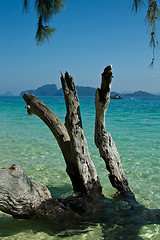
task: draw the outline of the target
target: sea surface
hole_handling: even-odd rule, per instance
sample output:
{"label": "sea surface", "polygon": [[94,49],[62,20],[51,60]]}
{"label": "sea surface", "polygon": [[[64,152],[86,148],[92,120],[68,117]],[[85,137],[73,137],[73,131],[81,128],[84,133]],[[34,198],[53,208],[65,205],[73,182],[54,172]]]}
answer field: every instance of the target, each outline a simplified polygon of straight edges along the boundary
{"label": "sea surface", "polygon": [[[107,199],[104,200],[105,210],[101,212],[97,219],[87,221],[75,226],[66,229],[63,222],[64,227],[57,230],[54,226],[51,221],[13,219],[12,216],[0,212],[0,239],[9,239],[24,240],[33,239],[37,240],[44,239],[48,240],[55,239],[67,239],[86,240],[90,239],[95,240],[100,239],[115,240],[146,239],[160,240],[160,98],[129,98],[118,100],[111,100],[106,116],[106,130],[111,133],[121,157],[122,165],[132,190],[140,207],[136,209],[130,209],[124,200],[110,184],[104,162],[100,157],[97,149],[94,144],[94,126],[95,116],[94,97],[80,97],[80,106],[84,131],[88,144],[90,155],[96,167],[103,188],[103,192]],[[65,163],[62,155],[57,143],[49,129],[36,115],[28,116],[25,107],[25,103],[23,99],[19,97],[0,97],[0,168],[8,168],[15,163],[19,164],[23,169],[30,179],[45,184],[52,192],[55,197],[65,197],[73,194],[71,183],[68,176],[65,171]],[[66,111],[63,97],[39,97],[43,102],[57,114],[60,119],[64,122]]]}

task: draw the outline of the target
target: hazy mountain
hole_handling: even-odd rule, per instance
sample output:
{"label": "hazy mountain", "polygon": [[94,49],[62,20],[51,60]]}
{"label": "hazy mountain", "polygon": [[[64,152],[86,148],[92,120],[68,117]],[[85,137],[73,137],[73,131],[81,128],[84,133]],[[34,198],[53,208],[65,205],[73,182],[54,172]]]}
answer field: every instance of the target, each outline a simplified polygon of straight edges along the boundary
{"label": "hazy mountain", "polygon": [[[77,86],[76,87],[76,91],[77,89],[78,96],[94,96],[96,91],[96,88],[91,87]],[[61,87],[56,93],[55,95],[58,96],[63,96],[63,91]]]}
{"label": "hazy mountain", "polygon": [[114,92],[110,92],[110,95],[111,97],[120,96],[121,94],[117,92],[113,91]]}
{"label": "hazy mountain", "polygon": [[27,92],[30,94],[32,94],[36,96],[54,96],[56,94],[57,90],[58,90],[56,85],[54,84],[47,84],[45,85],[44,85],[34,90],[26,90],[21,92],[20,95],[21,96],[23,96],[24,93]]}
{"label": "hazy mountain", "polygon": [[153,94],[143,91],[137,91],[133,93],[128,94],[130,93],[126,94],[123,94],[123,96],[130,97],[155,97],[158,95]]}
{"label": "hazy mountain", "polygon": [[135,92],[133,91],[123,91],[121,94],[121,95],[132,94]]}
{"label": "hazy mountain", "polygon": [[[46,84],[34,90],[26,90],[21,92],[20,95],[21,96],[23,96],[24,93],[27,92],[36,96],[63,96],[63,91],[61,87],[59,90],[55,84]],[[111,97],[119,96],[126,97],[154,97],[158,96],[156,94],[152,94],[144,91],[137,91],[135,92],[125,92],[121,93],[115,92],[111,92]],[[78,95],[79,96],[95,96],[96,88],[91,87],[77,86],[76,87]],[[9,93],[11,92],[7,92],[8,95],[5,96],[9,96]]]}
{"label": "hazy mountain", "polygon": [[[55,84],[49,84],[45,85],[34,90],[26,90],[21,92],[20,95],[21,96],[23,96],[24,93],[27,92],[30,94],[32,94],[36,96],[63,96],[63,91],[61,87],[58,91],[56,84],[55,86]],[[77,92],[79,96],[94,96],[96,91],[96,88],[90,87],[76,86]]]}

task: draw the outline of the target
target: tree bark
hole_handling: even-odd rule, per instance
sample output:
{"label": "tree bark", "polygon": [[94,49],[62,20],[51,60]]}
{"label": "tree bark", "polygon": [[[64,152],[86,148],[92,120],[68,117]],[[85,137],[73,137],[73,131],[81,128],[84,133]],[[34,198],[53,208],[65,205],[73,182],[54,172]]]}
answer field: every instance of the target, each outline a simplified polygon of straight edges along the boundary
{"label": "tree bark", "polygon": [[65,121],[65,125],[61,122],[57,116],[43,103],[36,97],[27,93],[25,93],[23,97],[27,104],[26,108],[29,114],[34,114],[41,118],[44,122],[50,129],[55,137],[60,147],[64,157],[66,164],[66,170],[71,180],[73,186],[73,190],[82,194],[88,195],[92,193],[101,193],[101,187],[100,182],[97,175],[95,167],[90,157],[89,153],[86,139],[83,131],[80,110],[79,102],[77,94],[73,80],[73,79],[66,71],[65,77],[61,76],[61,80],[65,98],[67,113]]}
{"label": "tree bark", "polygon": [[122,192],[130,192],[130,188],[129,188],[127,179],[122,168],[120,157],[114,142],[110,134],[106,132],[105,127],[105,114],[107,110],[110,100],[110,96],[111,82],[113,77],[112,74],[112,68],[111,66],[107,66],[102,74],[102,79],[101,86],[100,90],[99,87],[96,92],[95,99],[96,114],[95,127],[95,143],[97,147],[99,150],[100,156],[104,159],[106,166],[106,167],[109,172],[109,178],[112,185],[114,187],[119,191]]}
{"label": "tree bark", "polygon": [[2,211],[13,216],[15,218],[23,219],[38,218],[51,218],[57,220],[57,222],[66,221],[70,218],[74,223],[74,220],[80,220],[83,214],[89,215],[96,211],[93,210],[93,205],[98,204],[99,200],[101,196],[100,194],[86,196],[87,195],[83,195],[71,196],[65,199],[56,199],[44,185],[37,182],[31,181],[20,166],[14,163],[9,169],[3,168],[0,169],[0,211]]}
{"label": "tree bark", "polygon": [[44,185],[30,180],[19,165],[15,164],[8,169],[0,169],[0,210],[11,215],[16,218],[32,218],[43,217],[49,215],[54,215],[57,213],[63,213],[66,209],[56,198],[52,197],[50,192]]}
{"label": "tree bark", "polygon": [[71,143],[71,155],[70,164],[67,165],[67,172],[71,179],[73,186],[74,190],[83,194],[87,195],[93,192],[98,193],[96,192],[101,192],[101,186],[97,174],[95,167],[90,157],[90,156],[86,139],[84,135],[80,111],[80,106],[76,89],[74,83],[73,79],[66,71],[65,76],[61,75],[61,81],[65,99],[67,112],[65,120],[65,125],[68,131],[70,137]]}
{"label": "tree bark", "polygon": [[70,148],[70,137],[69,137],[67,129],[54,112],[49,109],[46,105],[35,96],[30,94],[26,92],[23,96],[24,99],[27,104],[26,108],[29,115],[34,114],[38,116],[49,128],[53,134],[57,141],[64,157],[66,164],[68,164],[70,160],[71,151]]}

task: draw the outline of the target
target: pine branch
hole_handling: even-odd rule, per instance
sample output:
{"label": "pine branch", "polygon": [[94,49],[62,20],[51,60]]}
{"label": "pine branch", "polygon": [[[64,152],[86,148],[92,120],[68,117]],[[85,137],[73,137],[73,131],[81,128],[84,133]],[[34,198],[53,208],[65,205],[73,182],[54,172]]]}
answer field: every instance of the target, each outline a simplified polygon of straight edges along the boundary
{"label": "pine branch", "polygon": [[41,45],[44,40],[48,40],[49,41],[50,36],[51,38],[52,33],[56,31],[56,29],[54,28],[48,28],[50,27],[46,25],[45,27],[43,24],[42,16],[40,16],[39,19],[38,23],[38,27],[35,39],[36,39],[38,46],[40,43]]}
{"label": "pine branch", "polygon": [[144,4],[144,1],[142,0],[133,0],[132,11],[133,11],[137,12],[140,6],[140,5]]}
{"label": "pine branch", "polygon": [[145,19],[146,24],[147,24],[150,31],[150,42],[149,44],[153,51],[152,61],[151,62],[150,67],[153,67],[153,65],[155,58],[155,48],[158,47],[158,41],[156,39],[156,30],[157,20],[159,20],[160,18],[160,11],[158,7],[157,1],[153,0],[149,0],[148,4],[148,8],[147,13]]}
{"label": "pine branch", "polygon": [[27,13],[28,12],[29,4],[29,0],[24,0],[23,7],[23,11]]}
{"label": "pine branch", "polygon": [[35,36],[38,45],[42,43],[45,40],[49,40],[50,36],[51,38],[52,33],[56,31],[56,29],[48,26],[48,22],[52,19],[52,17],[58,13],[64,6],[62,3],[63,0],[35,0],[35,7],[37,12],[38,18],[38,26],[37,30],[36,37]]}

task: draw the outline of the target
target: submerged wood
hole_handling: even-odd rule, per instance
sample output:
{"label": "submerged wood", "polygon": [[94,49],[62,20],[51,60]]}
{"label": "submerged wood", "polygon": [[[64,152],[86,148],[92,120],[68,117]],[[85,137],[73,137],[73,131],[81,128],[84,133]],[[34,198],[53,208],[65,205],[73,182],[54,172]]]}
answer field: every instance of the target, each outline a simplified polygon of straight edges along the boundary
{"label": "submerged wood", "polygon": [[20,166],[15,164],[8,169],[4,168],[0,169],[0,210],[11,215],[16,218],[35,218],[63,212],[65,211],[65,208],[56,198],[52,197],[50,191],[44,185],[30,180]]}
{"label": "submerged wood", "polygon": [[[135,227],[134,231],[139,237],[139,230],[140,228],[149,224],[160,224],[160,209],[155,209],[149,210],[142,205],[138,204],[130,193],[122,195],[115,195],[112,204],[110,199],[109,202],[97,195],[98,198],[92,198],[92,196],[81,196],[69,197],[65,199],[57,199],[51,196],[49,190],[43,185],[32,181],[28,178],[19,165],[14,165],[9,169],[0,169],[0,210],[9,214],[16,218],[30,219],[31,218],[41,218],[46,224],[47,228],[45,231],[49,234],[55,231],[63,231],[65,232],[70,229],[76,231],[75,234],[79,233],[78,229],[82,230],[82,226],[84,229],[84,233],[87,231],[89,226],[97,226],[97,224],[103,226],[104,234],[108,240],[108,230],[111,231],[111,239],[113,235],[117,240],[117,231],[120,235],[120,238],[126,239],[126,233],[128,233],[129,226],[131,226],[133,232],[133,226]],[[71,231],[72,235],[75,231]],[[29,223],[32,225],[33,221]],[[125,200],[126,204],[123,204]],[[65,235],[61,237],[67,237]]]}
{"label": "submerged wood", "polygon": [[81,195],[71,196],[65,199],[57,199],[53,196],[51,194],[47,187],[40,183],[30,180],[21,167],[20,165],[14,164],[9,169],[3,168],[0,169],[0,211],[2,211],[13,216],[15,218],[24,219],[46,218],[51,218],[57,221],[61,221],[67,218],[74,220],[80,220],[83,214],[87,215],[95,212],[93,206],[97,206],[94,204],[99,204],[100,194],[87,196]]}
{"label": "submerged wood", "polygon": [[107,110],[110,100],[110,96],[111,82],[113,77],[112,74],[112,68],[111,66],[107,66],[102,74],[102,79],[101,86],[100,90],[99,87],[96,92],[95,99],[96,114],[95,127],[95,143],[97,147],[98,149],[99,147],[100,156],[104,159],[106,166],[106,167],[109,172],[109,178],[112,185],[114,187],[119,191],[122,192],[130,192],[130,188],[129,188],[127,179],[122,168],[120,157],[114,142],[110,134],[106,132],[105,127],[105,114]]}

